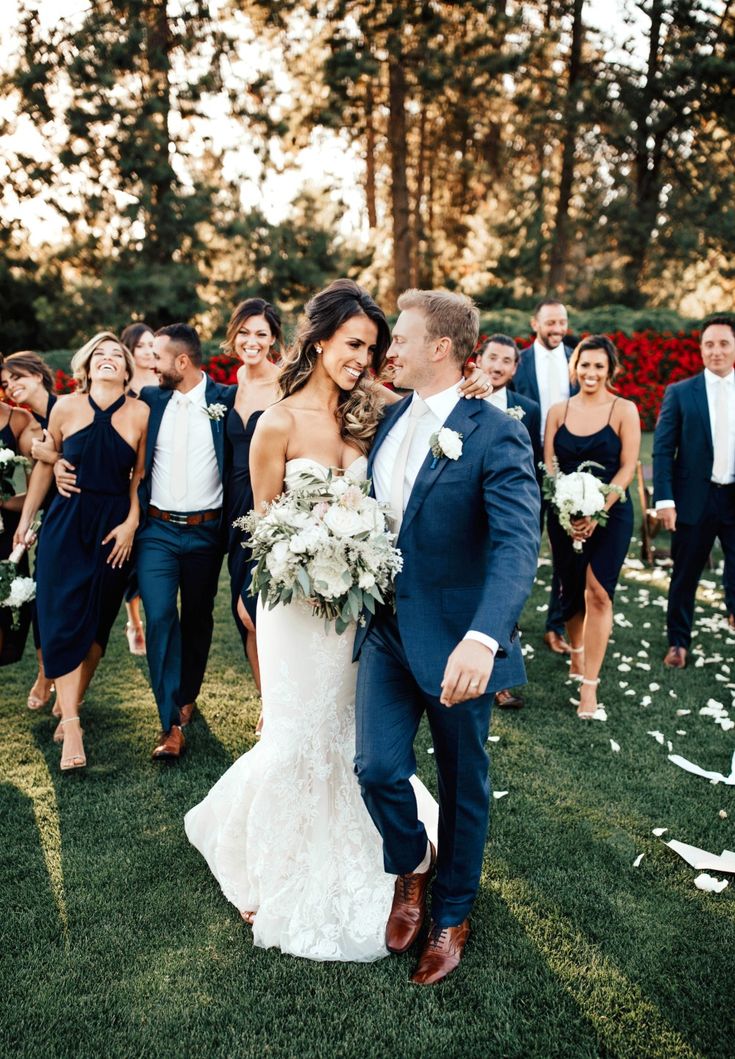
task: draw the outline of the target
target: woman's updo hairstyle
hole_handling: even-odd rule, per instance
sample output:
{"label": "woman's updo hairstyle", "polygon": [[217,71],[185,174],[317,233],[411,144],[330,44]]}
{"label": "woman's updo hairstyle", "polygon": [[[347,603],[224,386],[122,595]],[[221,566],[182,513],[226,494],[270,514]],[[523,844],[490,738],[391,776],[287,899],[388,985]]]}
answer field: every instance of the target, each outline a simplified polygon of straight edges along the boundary
{"label": "woman's updo hairstyle", "polygon": [[[285,359],[279,382],[284,398],[304,387],[313,372],[320,355],[316,348],[326,342],[351,318],[361,315],[366,317],[376,325],[377,333],[372,369],[379,374],[390,342],[390,329],[384,313],[367,292],[350,279],[338,279],[312,298],[307,304],[300,322],[294,344]],[[363,376],[352,390],[341,390],[337,411],[341,436],[366,452],[376,429],[384,403],[379,387],[369,378]]]}
{"label": "woman's updo hairstyle", "polygon": [[580,357],[584,352],[601,351],[608,357],[608,374],[606,382],[606,388],[613,390],[612,382],[620,372],[620,358],[615,346],[611,339],[604,335],[589,335],[580,341],[572,353],[569,364],[570,381],[574,384],[578,383],[577,368]]}

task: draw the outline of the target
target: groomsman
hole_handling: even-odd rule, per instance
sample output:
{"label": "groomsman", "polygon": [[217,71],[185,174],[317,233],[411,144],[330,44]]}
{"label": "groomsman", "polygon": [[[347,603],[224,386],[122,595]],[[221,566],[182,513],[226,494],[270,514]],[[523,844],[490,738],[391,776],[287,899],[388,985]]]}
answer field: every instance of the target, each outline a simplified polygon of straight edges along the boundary
{"label": "groomsman", "polygon": [[219,385],[203,373],[201,344],[195,328],[179,322],[162,328],[155,335],[154,356],[161,387],[144,387],[139,397],[150,406],[144,478],[140,488],[142,520],[137,539],[137,570],[146,618],[146,649],[152,687],[160,715],[161,734],[152,753],[153,760],[178,759],[186,747],[182,728],[189,722],[203,679],[213,632],[213,609],[225,544],[223,520],[223,483],[229,461],[226,449],[225,419],[234,402],[235,387]]}
{"label": "groomsman", "polygon": [[654,438],[654,493],[656,508],[665,528],[672,532],[673,569],[668,598],[667,628],[669,646],[663,664],[671,668],[684,668],[687,664],[697,585],[715,540],[719,538],[725,557],[725,598],[732,601],[735,593],[735,316],[717,315],[704,322],[701,335],[701,354],[705,370],[694,377],[666,387]]}
{"label": "groomsman", "polygon": [[[540,425],[538,443],[542,452],[546,419],[550,406],[573,395],[579,388],[570,384],[568,365],[574,347],[564,342],[568,329],[568,317],[565,305],[556,299],[548,298],[538,303],[531,321],[536,337],[533,343],[521,351],[518,368],[512,383],[516,392],[531,399],[540,406]],[[551,651],[558,654],[568,654],[571,648],[564,638],[564,627],[560,597],[560,581],[556,571],[552,566],[552,578],[544,641]],[[542,530],[547,504],[542,498],[541,523]],[[540,485],[542,475],[537,465],[537,475]]]}
{"label": "groomsman", "polygon": [[[519,351],[513,337],[499,333],[491,335],[477,361],[478,365],[489,377],[494,390],[486,400],[502,411],[519,418],[528,432],[533,449],[534,469],[543,460],[543,453],[540,440],[540,409],[538,403],[508,388],[517,371],[519,360]],[[524,704],[523,697],[503,688],[495,693],[494,703],[496,707],[507,709],[521,709]]]}

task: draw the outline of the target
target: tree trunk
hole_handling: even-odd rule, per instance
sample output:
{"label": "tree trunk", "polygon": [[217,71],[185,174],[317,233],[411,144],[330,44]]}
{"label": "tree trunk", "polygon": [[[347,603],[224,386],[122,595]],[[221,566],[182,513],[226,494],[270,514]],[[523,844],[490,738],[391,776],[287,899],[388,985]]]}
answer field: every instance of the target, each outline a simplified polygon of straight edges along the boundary
{"label": "tree trunk", "polygon": [[412,264],[412,286],[419,285],[419,277],[422,272],[422,259],[426,251],[426,245],[423,215],[426,191],[426,141],[427,127],[426,102],[422,99],[419,120],[418,158],[416,170],[416,180],[413,216],[414,248],[414,258]]}
{"label": "tree trunk", "polygon": [[365,106],[366,130],[365,152],[366,168],[365,191],[368,222],[369,228],[373,231],[377,226],[376,183],[376,166],[375,162],[376,142],[374,111],[374,95],[372,83],[372,79],[368,78],[366,89]]}
{"label": "tree trunk", "polygon": [[175,216],[171,199],[175,176],[170,159],[169,138],[171,32],[167,14],[166,0],[155,0],[143,7],[147,27],[146,48],[148,80],[143,89],[143,106],[148,112],[150,201],[146,229],[146,255],[152,264],[169,264],[178,245]]}
{"label": "tree trunk", "polygon": [[581,96],[581,61],[584,32],[583,16],[584,0],[574,0],[567,92],[564,108],[562,162],[550,261],[549,290],[558,295],[565,293],[570,240],[570,221],[569,212],[574,180],[576,145],[579,124],[578,103]]}
{"label": "tree trunk", "polygon": [[391,174],[391,205],[393,236],[393,254],[394,290],[396,297],[404,290],[410,287],[412,250],[410,226],[410,208],[407,175],[407,163],[408,159],[406,109],[407,89],[399,36],[393,33],[389,39],[389,105],[388,134]]}

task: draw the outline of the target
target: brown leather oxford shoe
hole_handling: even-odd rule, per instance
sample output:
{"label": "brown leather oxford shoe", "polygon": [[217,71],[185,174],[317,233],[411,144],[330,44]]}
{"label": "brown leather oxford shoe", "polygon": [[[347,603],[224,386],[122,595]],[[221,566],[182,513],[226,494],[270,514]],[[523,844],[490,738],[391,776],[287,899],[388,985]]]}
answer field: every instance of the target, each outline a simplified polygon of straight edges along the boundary
{"label": "brown leather oxford shoe", "polygon": [[191,721],[195,707],[195,703],[191,703],[184,706],[180,707],[179,714],[180,712],[180,725],[182,728],[188,725]]}
{"label": "brown leather oxford shoe", "polygon": [[469,919],[457,925],[443,928],[431,923],[428,937],[411,980],[414,984],[425,985],[432,985],[441,981],[459,965],[470,933]]}
{"label": "brown leather oxford shoe", "polygon": [[735,613],[728,614],[728,624],[730,628],[735,631]]}
{"label": "brown leather oxford shoe", "polygon": [[563,655],[571,653],[571,647],[562,635],[550,629],[544,634],[543,641],[546,645],[553,653]]}
{"label": "brown leather oxford shoe", "polygon": [[663,660],[663,664],[668,668],[684,669],[687,664],[687,649],[680,646],[670,646]]}
{"label": "brown leather oxford shoe", "polygon": [[494,702],[495,706],[502,709],[521,709],[524,705],[524,700],[519,696],[506,689],[496,692]]}
{"label": "brown leather oxford shoe", "polygon": [[430,842],[431,852],[430,866],[426,872],[405,874],[396,878],[393,901],[386,928],[386,947],[392,952],[398,954],[405,952],[415,941],[424,922],[426,905],[426,892],[436,864],[436,849]]}
{"label": "brown leather oxford shoe", "polygon": [[173,725],[169,733],[161,732],[159,740],[151,755],[153,760],[176,760],[185,752],[185,739],[181,727],[177,725]]}

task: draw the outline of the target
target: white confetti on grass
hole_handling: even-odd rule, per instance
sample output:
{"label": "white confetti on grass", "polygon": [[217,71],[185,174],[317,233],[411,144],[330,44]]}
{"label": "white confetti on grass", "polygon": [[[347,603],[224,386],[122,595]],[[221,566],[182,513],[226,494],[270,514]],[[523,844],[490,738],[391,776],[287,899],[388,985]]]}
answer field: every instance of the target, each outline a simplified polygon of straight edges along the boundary
{"label": "white confetti on grass", "polygon": [[639,867],[645,855],[644,853],[640,853],[635,859],[633,863],[633,867],[635,868]]}
{"label": "white confetti on grass", "polygon": [[668,828],[664,827],[657,827],[652,830],[652,834],[657,837],[660,837],[668,831]]}
{"label": "white confetti on grass", "polygon": [[493,791],[493,797],[496,801],[508,795],[510,791],[504,790],[506,791]]}
{"label": "white confetti on grass", "polygon": [[657,743],[660,745],[664,745],[665,737],[663,733],[657,730],[651,730],[646,733],[656,739]]}
{"label": "white confetti on grass", "polygon": [[619,753],[621,748],[620,746],[614,739],[610,738],[609,743],[610,741],[611,750],[615,753]]}
{"label": "white confetti on grass", "polygon": [[699,889],[705,892],[721,893],[729,884],[727,880],[715,878],[707,873],[702,873],[694,879],[694,885]]}

